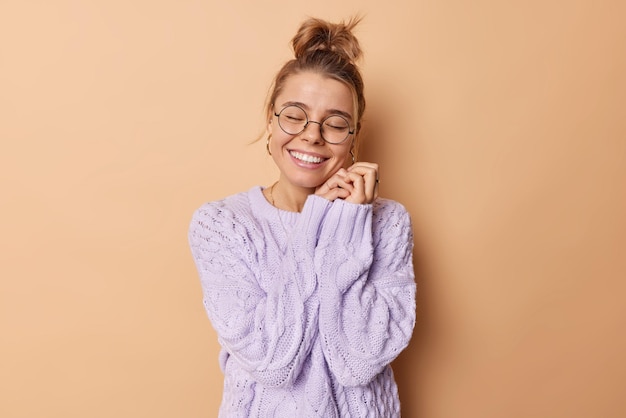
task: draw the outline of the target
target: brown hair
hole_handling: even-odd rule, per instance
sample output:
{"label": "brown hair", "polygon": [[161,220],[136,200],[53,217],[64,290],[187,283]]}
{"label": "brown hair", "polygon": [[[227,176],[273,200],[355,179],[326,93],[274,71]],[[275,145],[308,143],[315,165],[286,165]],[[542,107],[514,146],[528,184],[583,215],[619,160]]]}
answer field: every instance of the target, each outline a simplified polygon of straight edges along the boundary
{"label": "brown hair", "polygon": [[348,21],[335,24],[316,18],[310,18],[303,22],[291,42],[294,52],[295,58],[285,63],[276,75],[270,88],[265,108],[267,120],[271,118],[275,100],[282,90],[287,79],[292,75],[306,71],[312,71],[337,80],[347,85],[352,92],[354,99],[354,113],[357,134],[361,126],[361,117],[365,109],[364,86],[361,74],[355,63],[363,56],[358,40],[352,33],[352,29],[360,22],[361,18],[353,18]]}

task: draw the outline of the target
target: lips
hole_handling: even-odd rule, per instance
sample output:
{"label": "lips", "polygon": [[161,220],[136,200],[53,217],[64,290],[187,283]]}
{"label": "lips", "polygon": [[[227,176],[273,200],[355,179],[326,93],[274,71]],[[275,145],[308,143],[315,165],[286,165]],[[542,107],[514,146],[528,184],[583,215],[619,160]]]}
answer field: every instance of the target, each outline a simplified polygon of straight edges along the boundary
{"label": "lips", "polygon": [[289,151],[289,154],[294,158],[305,163],[314,164],[318,164],[328,159],[322,157],[311,155],[296,151]]}

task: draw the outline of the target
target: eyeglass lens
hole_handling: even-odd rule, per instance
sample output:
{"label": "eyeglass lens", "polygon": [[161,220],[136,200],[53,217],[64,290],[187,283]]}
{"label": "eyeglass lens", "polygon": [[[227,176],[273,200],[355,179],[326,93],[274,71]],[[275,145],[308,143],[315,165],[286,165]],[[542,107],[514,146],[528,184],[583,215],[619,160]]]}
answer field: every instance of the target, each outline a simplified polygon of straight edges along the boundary
{"label": "eyeglass lens", "polygon": [[350,134],[350,127],[348,122],[343,116],[337,115],[331,115],[319,122],[309,121],[306,112],[301,108],[293,104],[282,109],[278,116],[278,123],[283,131],[291,135],[296,135],[302,132],[306,127],[308,123],[316,123],[320,125],[321,133],[322,138],[327,142],[334,144],[339,144],[346,140]]}

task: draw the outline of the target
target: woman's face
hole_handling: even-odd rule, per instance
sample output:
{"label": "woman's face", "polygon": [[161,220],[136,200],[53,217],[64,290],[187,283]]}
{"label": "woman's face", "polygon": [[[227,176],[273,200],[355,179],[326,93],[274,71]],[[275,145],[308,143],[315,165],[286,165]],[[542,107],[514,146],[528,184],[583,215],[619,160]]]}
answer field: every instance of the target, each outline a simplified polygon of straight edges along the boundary
{"label": "woman's face", "polygon": [[352,134],[341,144],[330,144],[324,141],[321,135],[319,123],[309,123],[302,133],[294,135],[286,133],[282,130],[274,113],[279,113],[286,106],[295,104],[305,110],[309,120],[319,122],[330,115],[342,114],[346,115],[352,131],[356,123],[353,119],[353,99],[351,91],[344,83],[313,72],[304,72],[290,76],[286,81],[281,92],[276,98],[268,128],[271,134],[270,149],[273,158],[281,173],[281,181],[287,181],[290,185],[303,188],[316,188],[323,183],[346,163],[354,139]]}

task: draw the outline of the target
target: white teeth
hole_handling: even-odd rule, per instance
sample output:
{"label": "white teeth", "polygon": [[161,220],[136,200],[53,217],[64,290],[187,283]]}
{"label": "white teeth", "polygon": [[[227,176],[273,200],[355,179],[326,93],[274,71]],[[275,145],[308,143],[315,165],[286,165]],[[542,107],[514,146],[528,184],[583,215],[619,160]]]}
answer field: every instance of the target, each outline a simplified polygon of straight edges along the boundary
{"label": "white teeth", "polygon": [[289,153],[295,158],[308,163],[320,163],[325,159],[318,157],[316,157],[309,155],[293,151]]}

